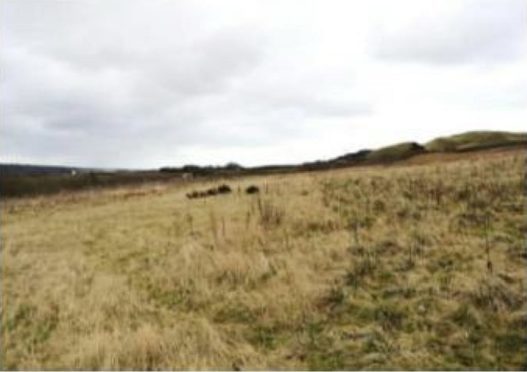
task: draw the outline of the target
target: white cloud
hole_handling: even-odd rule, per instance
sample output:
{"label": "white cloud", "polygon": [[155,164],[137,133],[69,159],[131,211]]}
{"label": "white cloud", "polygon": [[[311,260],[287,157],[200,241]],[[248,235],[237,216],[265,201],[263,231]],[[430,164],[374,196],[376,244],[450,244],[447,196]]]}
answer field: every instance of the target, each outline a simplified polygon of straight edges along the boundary
{"label": "white cloud", "polygon": [[383,2],[376,14],[372,23],[374,38],[373,49],[376,56],[387,60],[398,61],[453,64],[473,62],[483,64],[507,61],[511,59],[521,57],[525,50],[524,46],[527,41],[527,34],[525,30],[527,15],[527,6],[523,0],[446,0],[437,2],[400,0],[392,3]]}

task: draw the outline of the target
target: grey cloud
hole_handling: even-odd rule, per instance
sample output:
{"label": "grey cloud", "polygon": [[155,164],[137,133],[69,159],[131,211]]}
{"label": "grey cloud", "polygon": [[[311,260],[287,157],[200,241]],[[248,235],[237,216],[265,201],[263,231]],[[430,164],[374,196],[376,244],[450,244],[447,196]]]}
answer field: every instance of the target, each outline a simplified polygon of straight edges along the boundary
{"label": "grey cloud", "polygon": [[373,112],[373,108],[364,95],[364,92],[358,89],[356,80],[352,73],[343,74],[331,71],[331,67],[321,71],[317,69],[307,68],[303,66],[295,66],[286,73],[276,72],[271,69],[266,71],[260,70],[257,75],[248,78],[245,85],[239,88],[239,94],[244,107],[257,114],[262,114],[263,112],[286,113],[294,114],[300,117],[350,117],[369,114]]}
{"label": "grey cloud", "polygon": [[[387,61],[418,62],[437,64],[476,63],[492,63],[510,60],[521,56],[527,41],[527,6],[523,0],[467,0],[456,2],[457,10],[447,15],[435,14],[431,6],[429,11],[419,8],[423,13],[418,14],[414,21],[397,30],[391,30],[380,24],[375,33],[373,52],[376,57]],[[407,11],[411,12],[415,10],[408,6]]]}
{"label": "grey cloud", "polygon": [[[42,8],[43,20],[30,11],[27,17],[35,22],[29,29],[19,28],[20,23],[11,21],[2,64],[5,75],[1,101],[6,107],[4,133],[9,133],[0,140],[4,154],[14,153],[41,159],[53,159],[53,155],[59,153],[70,162],[102,166],[135,165],[157,153],[176,154],[181,149],[195,145],[215,147],[238,146],[254,146],[281,142],[283,138],[301,138],[309,128],[300,126],[309,117],[345,116],[363,114],[370,109],[367,103],[332,97],[321,90],[322,86],[335,84],[335,77],[316,76],[317,71],[304,71],[294,78],[265,65],[273,58],[269,38],[256,29],[239,26],[223,27],[206,32],[192,28],[193,35],[162,36],[161,32],[170,30],[169,23],[147,28],[143,18],[136,18],[143,25],[122,43],[122,31],[106,18],[90,23],[82,14],[97,15],[89,5],[85,11],[77,5],[65,4],[65,8],[54,3],[50,11]],[[18,12],[18,19],[27,21],[23,12]],[[57,28],[51,26],[55,16],[58,23]],[[119,155],[115,152],[130,154],[128,158]],[[43,31],[51,31],[49,39]],[[114,21],[122,18],[114,14]],[[62,32],[65,38],[56,38]]]}
{"label": "grey cloud", "polygon": [[[32,115],[41,119],[47,127],[104,134],[110,132],[122,135],[130,132],[130,127],[140,122],[145,129],[155,127],[157,123],[151,121],[168,111],[172,113],[171,121],[179,122],[181,127],[192,127],[194,120],[202,118],[202,114],[190,112],[201,109],[205,112],[208,108],[200,106],[208,95],[220,94],[228,90],[229,80],[240,78],[261,60],[258,47],[232,33],[224,32],[182,50],[172,50],[123,53],[123,57],[112,61],[117,64],[106,64],[104,69],[85,70],[82,60],[73,60],[54,54],[40,54],[20,48],[7,48],[4,53],[5,89],[1,98],[10,111],[23,111],[25,115]],[[120,60],[126,60],[126,54],[132,62],[120,64]]]}
{"label": "grey cloud", "polygon": [[256,67],[264,57],[264,46],[257,35],[243,35],[244,30],[240,30],[213,35],[207,39],[196,43],[191,46],[177,50],[167,50],[155,51],[144,58],[140,67],[149,74],[149,78],[169,88],[172,92],[176,91],[184,95],[215,93],[222,91],[231,79],[239,78]]}
{"label": "grey cloud", "polygon": [[[280,112],[292,112],[304,117],[348,117],[371,114],[373,110],[370,104],[357,98],[336,98],[329,95],[318,94],[315,92],[298,92],[298,94],[283,94],[283,92],[277,92],[271,95],[267,95],[252,97],[260,104],[265,103],[264,109],[273,110]],[[257,109],[262,110],[261,105]]]}
{"label": "grey cloud", "polygon": [[[322,138],[339,138],[342,131],[375,116],[377,101],[368,95],[376,81],[371,56],[363,50],[360,21],[364,12],[357,8],[358,19],[339,18],[335,26],[333,17],[319,15],[333,5],[332,14],[341,13],[340,9],[367,6],[365,2],[328,3],[312,1],[313,9],[305,10],[304,1],[273,2],[199,1],[105,1],[44,1],[6,0],[0,3],[1,75],[0,101],[2,125],[0,129],[0,157],[16,156],[38,162],[115,167],[140,167],[179,164],[184,155],[199,156],[199,149],[205,149],[209,157],[189,160],[195,162],[214,160],[216,151],[226,157],[230,150],[235,161],[237,148],[245,154],[258,147],[261,160],[265,151],[271,153],[278,143],[286,153],[291,142],[306,150]],[[470,7],[448,23],[432,22],[428,35],[411,27],[401,34],[382,35],[377,41],[377,54],[386,60],[464,61],[468,60],[510,58],[518,40],[518,17],[510,14],[509,6],[495,6],[486,13],[479,10],[473,18]],[[458,35],[469,35],[470,46],[465,49]],[[405,90],[403,85],[393,91]],[[248,165],[252,159],[242,159]]]}

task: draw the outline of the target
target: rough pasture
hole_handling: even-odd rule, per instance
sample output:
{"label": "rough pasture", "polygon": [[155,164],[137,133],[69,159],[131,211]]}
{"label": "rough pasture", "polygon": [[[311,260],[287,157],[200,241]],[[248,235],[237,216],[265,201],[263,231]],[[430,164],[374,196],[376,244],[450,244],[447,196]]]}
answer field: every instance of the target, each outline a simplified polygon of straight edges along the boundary
{"label": "rough pasture", "polygon": [[376,167],[230,180],[232,189],[243,190],[253,184],[266,185],[265,191],[255,196],[240,191],[224,197],[207,197],[197,202],[185,196],[219,187],[210,182],[124,188],[3,201],[1,214],[2,258],[2,365],[8,369],[459,369],[523,369],[526,364],[525,231],[525,152],[511,152],[415,166]]}

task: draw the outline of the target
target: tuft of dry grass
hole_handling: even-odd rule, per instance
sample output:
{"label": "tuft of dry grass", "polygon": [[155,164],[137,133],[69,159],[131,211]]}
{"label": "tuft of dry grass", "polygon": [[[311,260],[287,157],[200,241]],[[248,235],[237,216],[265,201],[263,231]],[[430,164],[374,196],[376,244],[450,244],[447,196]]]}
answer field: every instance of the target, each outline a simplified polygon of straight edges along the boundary
{"label": "tuft of dry grass", "polygon": [[246,178],[230,182],[233,190],[243,190],[250,184],[260,185],[263,192],[257,196],[238,193],[190,201],[184,195],[192,188],[213,187],[212,182],[134,187],[4,201],[1,216],[2,258],[2,365],[8,369],[482,369],[520,369],[526,366],[525,232],[525,153],[509,152],[416,166],[370,167],[309,173]]}

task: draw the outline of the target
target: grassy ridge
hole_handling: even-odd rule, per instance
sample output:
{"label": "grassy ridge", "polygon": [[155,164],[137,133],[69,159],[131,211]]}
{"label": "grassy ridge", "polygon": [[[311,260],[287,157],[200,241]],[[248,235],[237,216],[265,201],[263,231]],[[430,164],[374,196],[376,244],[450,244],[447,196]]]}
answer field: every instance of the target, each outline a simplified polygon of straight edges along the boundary
{"label": "grassy ridge", "polygon": [[208,181],[195,185],[166,184],[155,189],[131,187],[80,194],[9,200],[3,204],[1,230],[3,245],[2,363],[7,369],[279,369],[523,369],[526,355],[525,235],[524,152],[519,152],[424,166],[350,169],[230,180],[234,191],[256,182],[263,192],[255,197],[240,192],[192,201],[183,196],[192,188],[206,188],[217,184]]}
{"label": "grassy ridge", "polygon": [[436,152],[467,151],[479,149],[504,146],[519,145],[523,144],[527,145],[527,134],[523,133],[497,132],[489,131],[477,131],[473,132],[469,132],[448,137],[441,137],[429,142],[425,146],[426,150]]}

